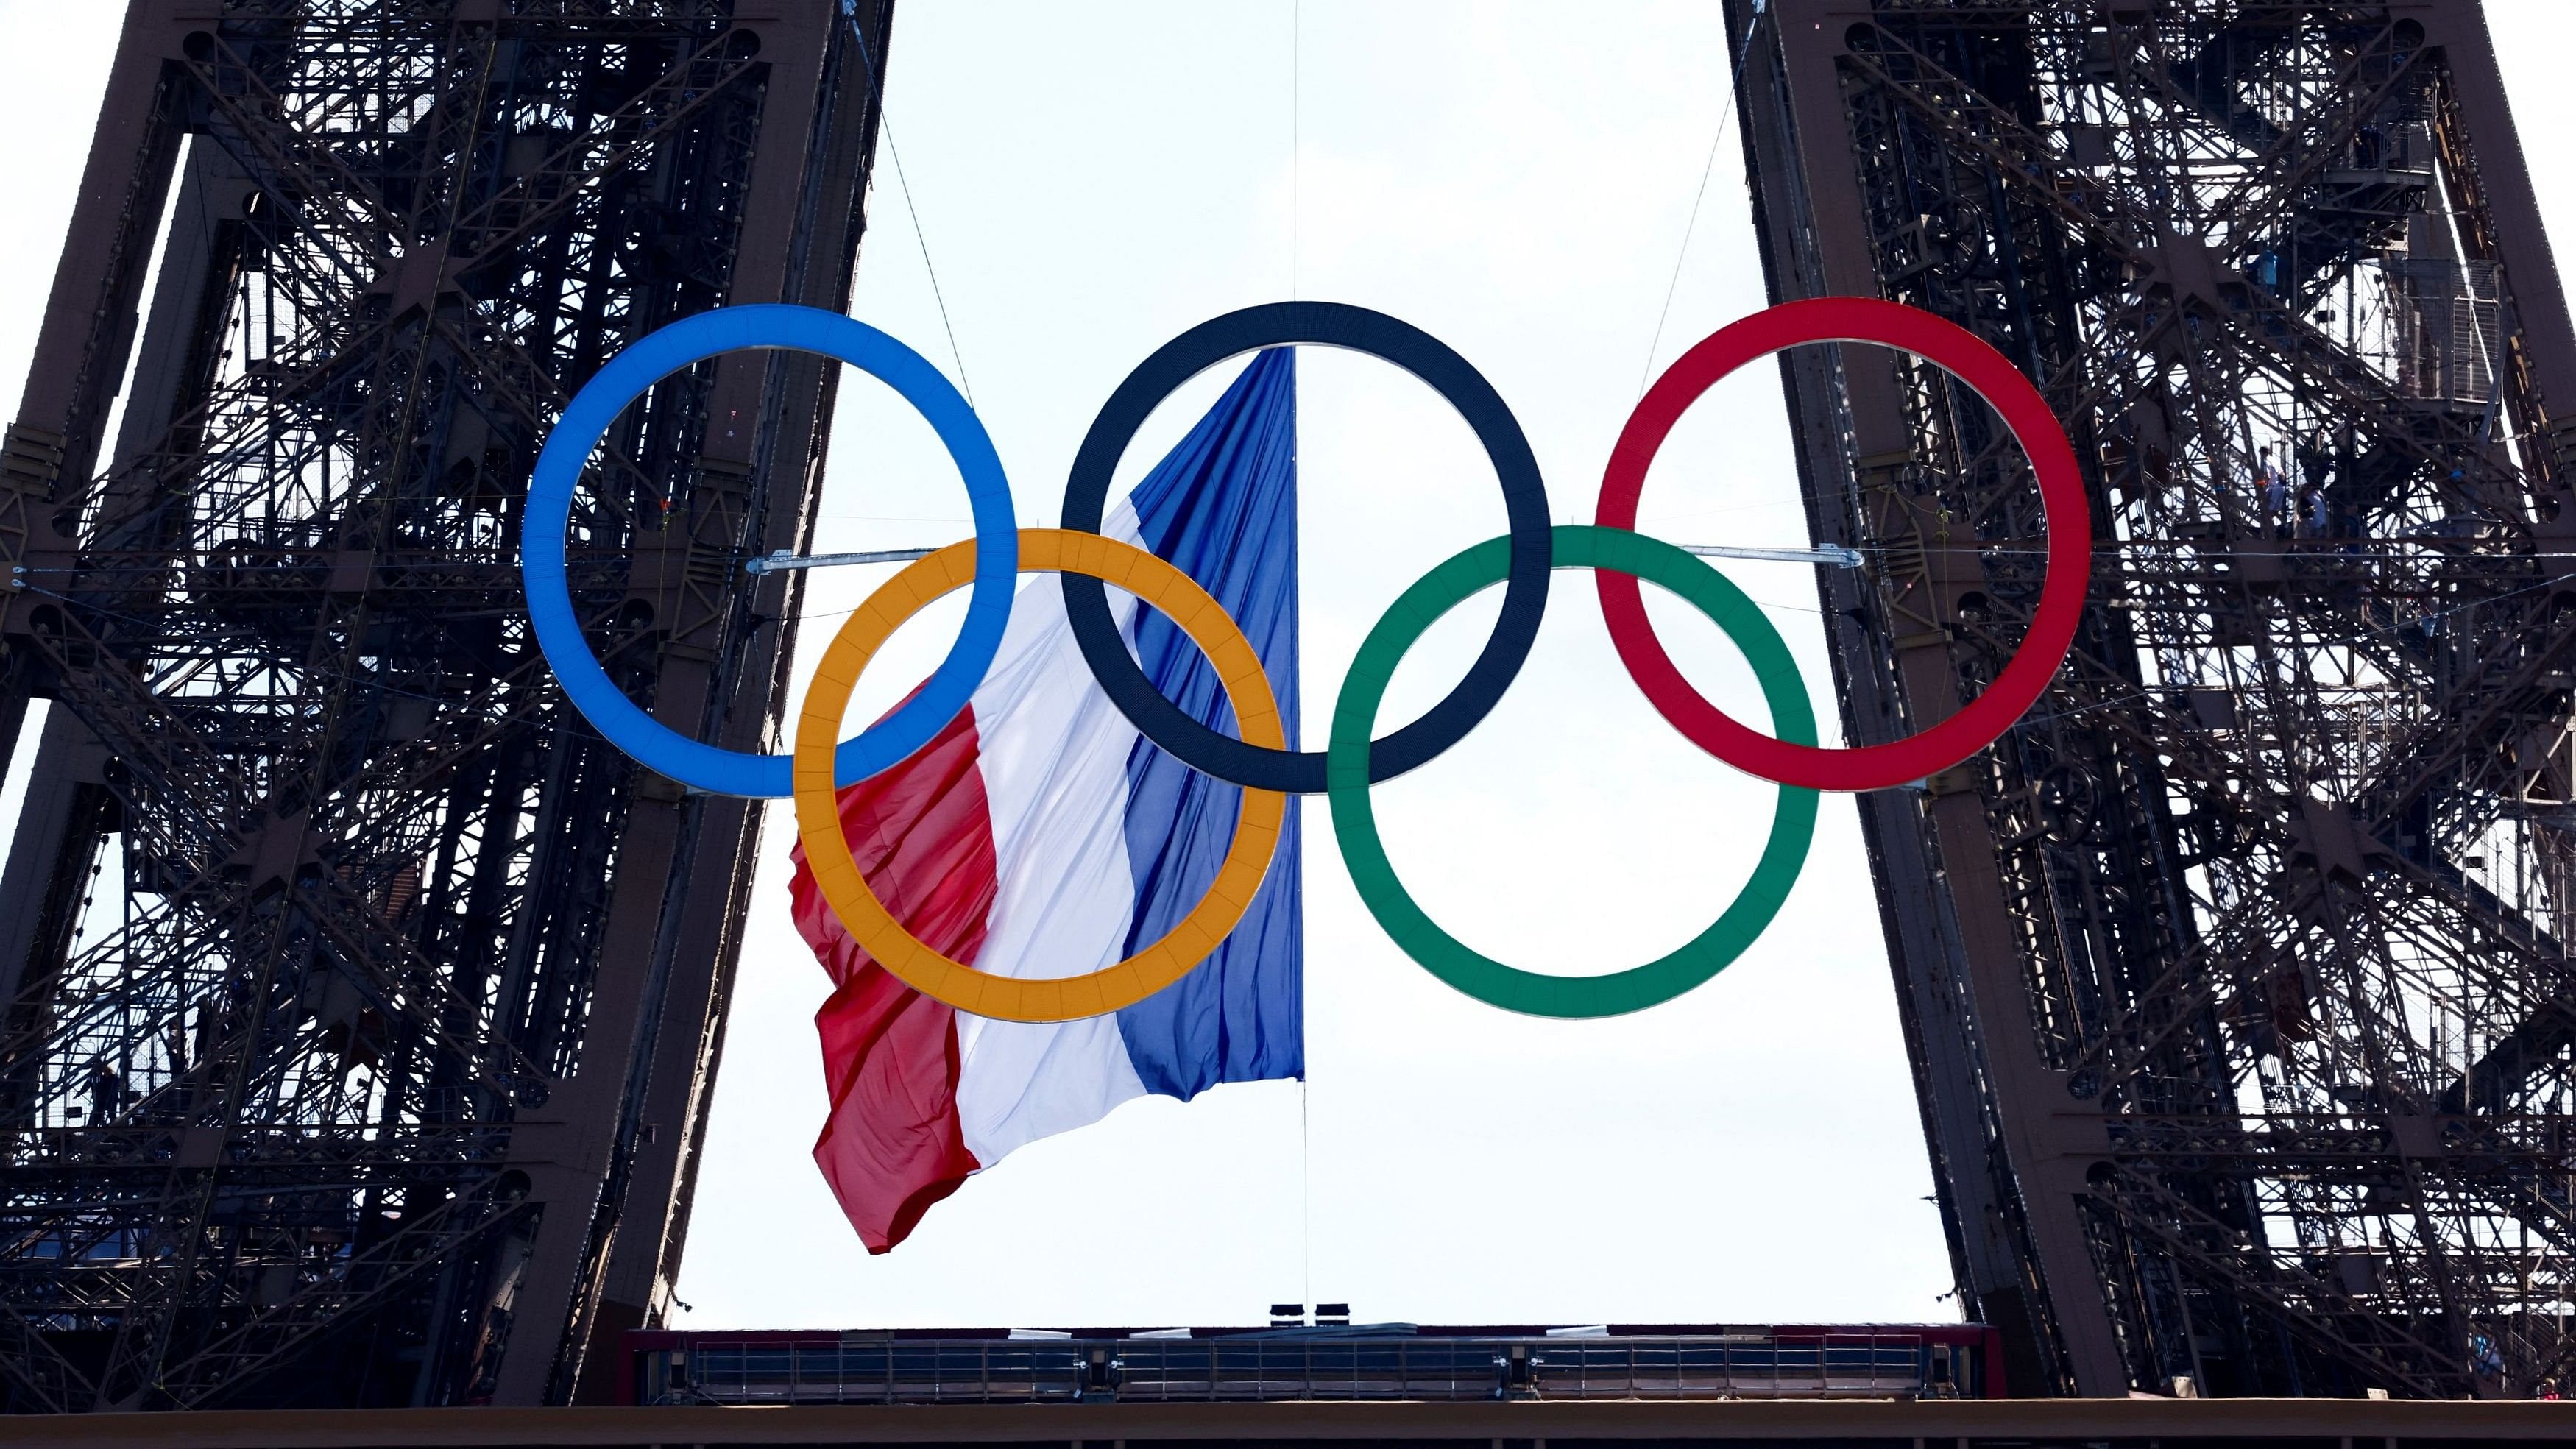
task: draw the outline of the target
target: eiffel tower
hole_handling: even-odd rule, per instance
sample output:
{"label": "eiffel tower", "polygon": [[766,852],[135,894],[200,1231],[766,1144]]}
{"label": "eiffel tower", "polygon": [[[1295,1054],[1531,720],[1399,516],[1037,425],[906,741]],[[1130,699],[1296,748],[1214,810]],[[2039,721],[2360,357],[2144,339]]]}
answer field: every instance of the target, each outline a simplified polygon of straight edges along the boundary
{"label": "eiffel tower", "polygon": [[[0,1405],[12,1410],[560,1402],[613,1384],[615,1334],[657,1322],[671,1300],[744,912],[758,814],[740,802],[683,794],[578,726],[531,644],[515,566],[518,504],[551,418],[607,356],[663,322],[732,302],[847,304],[890,24],[887,0],[133,0],[25,391],[0,453],[0,749],[33,754],[32,785],[0,879]],[[766,748],[781,707],[799,576],[742,583],[744,557],[809,544],[836,371],[810,356],[738,353],[666,378],[611,430],[572,522],[574,593],[613,675],[674,729],[737,748]]]}
{"label": "eiffel tower", "polygon": [[[2576,929],[2576,343],[2478,4],[2185,0],[1939,3],[1922,0],[1727,0],[1744,143],[1773,298],[1856,293],[1923,307],[1979,333],[2043,390],[2083,458],[2098,546],[2083,633],[2049,695],[1990,751],[1915,788],[1863,796],[1862,817],[1960,1296],[1968,1315],[2001,1328],[2015,1393],[2519,1397],[2576,1367],[2567,1313],[2576,1289],[2576,978],[2565,949]],[[1991,678],[2019,640],[2040,583],[2041,508],[2028,465],[1982,402],[1922,360],[1850,344],[1798,349],[1781,360],[1814,534],[1872,561],[1821,583],[1845,736],[1878,743],[1944,717]]]}

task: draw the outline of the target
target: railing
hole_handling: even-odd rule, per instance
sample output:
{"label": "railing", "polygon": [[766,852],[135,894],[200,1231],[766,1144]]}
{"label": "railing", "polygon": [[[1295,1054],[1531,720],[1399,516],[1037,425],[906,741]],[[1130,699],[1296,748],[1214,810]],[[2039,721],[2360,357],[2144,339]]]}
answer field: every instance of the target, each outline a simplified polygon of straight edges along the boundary
{"label": "railing", "polygon": [[1598,1339],[1290,1338],[943,1340],[848,1336],[839,1341],[702,1338],[639,1352],[637,1390],[644,1403],[983,1403],[1111,1399],[1154,1402],[1548,1399],[1909,1398],[1933,1396],[1964,1380],[1952,1349],[1907,1333],[1821,1336]]}

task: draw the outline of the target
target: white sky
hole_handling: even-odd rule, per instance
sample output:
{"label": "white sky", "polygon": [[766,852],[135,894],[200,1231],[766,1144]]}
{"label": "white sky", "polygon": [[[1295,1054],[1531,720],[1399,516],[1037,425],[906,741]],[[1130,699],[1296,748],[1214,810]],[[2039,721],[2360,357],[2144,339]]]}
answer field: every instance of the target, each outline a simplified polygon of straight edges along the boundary
{"label": "white sky", "polygon": [[[806,1156],[825,1106],[811,1021],[826,981],[786,920],[788,812],[773,811],[683,1280],[681,1327],[1253,1322],[1273,1300],[1347,1300],[1361,1319],[1484,1322],[1941,1320],[1956,1317],[1872,894],[1849,802],[1828,800],[1807,874],[1774,928],[1718,980],[1668,1007],[1605,1023],[1519,1019],[1450,993],[1392,947],[1350,891],[1321,802],[1307,813],[1309,1084],[1260,1083],[1126,1105],[1100,1125],[1024,1148],[941,1204],[895,1254],[868,1259]],[[1570,14],[1562,5],[1295,0],[1097,5],[899,0],[888,90],[892,123],[973,390],[1029,522],[1055,522],[1070,456],[1101,399],[1157,344],[1216,312],[1293,295],[1373,305],[1433,331],[1481,368],[1517,411],[1545,468],[1558,521],[1588,520],[1606,451],[1636,396],[1731,68],[1713,4],[1627,4]],[[1540,643],[1510,696],[1470,741],[1377,794],[1389,851],[1426,908],[1474,946],[1536,970],[1612,970],[1671,950],[1724,907],[1760,850],[1770,791],[1681,742],[1624,680],[1585,578],[1560,574]],[[1383,364],[1311,349],[1301,356],[1306,735],[1317,742],[1356,641],[1400,590],[1448,553],[1502,530],[1492,476],[1467,429],[1426,389]],[[0,0],[0,35],[44,60],[0,90],[1,171],[17,225],[1,229],[0,396],[16,396],[80,171],[119,6]],[[1730,378],[1683,423],[1649,480],[1643,526],[1678,542],[1797,543],[1805,537],[1774,370]],[[941,544],[964,534],[963,489],[924,426],[872,381],[843,388],[821,547]],[[1729,123],[1655,362],[1763,303],[1734,126]],[[2576,217],[2576,169],[2541,145],[2576,121],[2545,47],[2576,36],[2561,0],[2490,0],[2545,212]],[[891,165],[881,165],[854,312],[954,368]],[[1833,712],[1809,582],[1795,565],[1728,565],[1793,643],[1829,731]],[[1436,627],[1399,673],[1388,715],[1409,717],[1448,689],[1490,625],[1492,594]],[[1714,628],[1668,606],[1656,615],[1683,666],[1728,708],[1760,720],[1758,695]],[[963,596],[907,627],[863,686],[852,717],[867,718],[925,673],[951,637]],[[1169,403],[1128,455],[1123,490],[1222,387],[1217,375]],[[800,673],[878,571],[844,570],[819,580]]]}

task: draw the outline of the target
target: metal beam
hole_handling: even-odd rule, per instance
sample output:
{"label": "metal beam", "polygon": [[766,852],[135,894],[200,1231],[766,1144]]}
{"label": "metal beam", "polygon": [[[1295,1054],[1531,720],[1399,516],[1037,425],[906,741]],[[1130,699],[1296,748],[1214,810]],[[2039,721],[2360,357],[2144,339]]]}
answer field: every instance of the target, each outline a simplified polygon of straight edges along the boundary
{"label": "metal beam", "polygon": [[[755,809],[669,791],[578,726],[525,640],[511,531],[538,443],[570,393],[625,342],[672,318],[730,302],[846,304],[873,144],[887,7],[695,0],[574,15],[511,6],[134,3],[22,407],[0,450],[1,719],[51,698],[41,788],[8,860],[0,987],[0,1336],[27,1371],[0,1383],[6,1407],[556,1403],[596,1385],[618,1331],[656,1322],[679,1257],[758,831]],[[611,429],[576,517],[575,601],[614,675],[676,730],[756,749],[781,710],[799,579],[743,580],[720,560],[809,543],[835,372],[816,359],[746,353],[666,379]],[[121,392],[124,434],[100,434]]]}

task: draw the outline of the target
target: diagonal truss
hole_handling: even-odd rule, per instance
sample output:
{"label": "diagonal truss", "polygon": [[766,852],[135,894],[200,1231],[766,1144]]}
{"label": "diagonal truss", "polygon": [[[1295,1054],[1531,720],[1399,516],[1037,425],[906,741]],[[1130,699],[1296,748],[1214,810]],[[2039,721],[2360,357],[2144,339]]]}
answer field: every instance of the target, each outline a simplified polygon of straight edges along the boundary
{"label": "diagonal truss", "polygon": [[[675,1268],[758,816],[645,778],[571,716],[531,646],[515,569],[517,506],[545,428],[575,387],[626,341],[673,318],[733,301],[845,302],[858,239],[877,84],[860,52],[883,59],[886,6],[717,0],[134,0],[24,405],[0,449],[0,737],[34,753],[33,785],[0,888],[0,1407],[559,1402],[615,1372],[593,1344],[658,1317]],[[676,373],[628,410],[601,449],[573,522],[573,587],[610,673],[679,730],[758,748],[777,714],[796,580],[736,588],[742,558],[808,542],[832,380],[818,360],[755,353]],[[22,725],[31,698],[51,701],[42,735]]]}
{"label": "diagonal truss", "polygon": [[[1752,51],[1741,106],[1773,294],[1879,294],[1967,324],[2021,365],[2052,401],[2087,464],[2099,546],[2085,631],[2048,697],[1991,751],[1915,790],[1866,797],[1862,808],[1963,1301],[2006,1331],[2014,1381],[2060,1392],[2270,1394],[2520,1395],[2576,1366],[2576,1063],[2576,773],[2575,347],[2477,7],[2461,3],[1734,1],[1731,33]],[[2044,529],[2029,469],[1983,405],[1920,360],[1851,347],[1783,359],[1817,538],[1862,549],[1872,567],[1822,578],[1847,735],[1882,740],[1943,716],[1995,674],[2035,601]]]}

